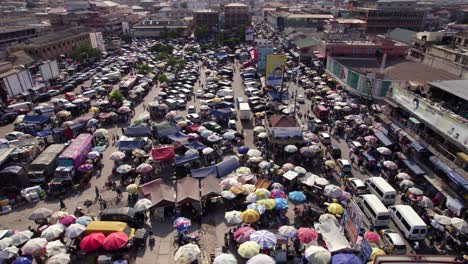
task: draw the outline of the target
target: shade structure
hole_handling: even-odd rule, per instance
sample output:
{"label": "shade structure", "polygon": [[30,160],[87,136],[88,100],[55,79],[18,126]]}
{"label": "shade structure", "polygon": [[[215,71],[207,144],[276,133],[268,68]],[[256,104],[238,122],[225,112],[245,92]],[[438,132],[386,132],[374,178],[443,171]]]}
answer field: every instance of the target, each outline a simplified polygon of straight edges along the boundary
{"label": "shade structure", "polygon": [[83,225],[75,223],[75,224],[70,225],[66,230],[66,232],[65,234],[68,238],[73,239],[79,236],[84,233],[85,229],[87,229]]}
{"label": "shade structure", "polygon": [[371,231],[367,231],[364,235],[364,236],[369,242],[376,243],[380,241],[380,236],[375,232]]}
{"label": "shade structure", "polygon": [[436,221],[440,224],[443,225],[450,225],[451,223],[451,218],[444,215],[435,214],[433,218]]}
{"label": "shade structure", "polygon": [[117,167],[116,172],[120,174],[124,174],[128,173],[133,170],[133,167],[127,164],[124,164]]}
{"label": "shade structure", "polygon": [[0,261],[4,261],[6,259],[10,259],[18,256],[19,250],[20,249],[14,246],[9,246],[11,247],[7,247],[0,251]]}
{"label": "shade structure", "polygon": [[41,238],[43,238],[47,240],[47,241],[51,241],[56,239],[60,237],[63,234],[65,230],[65,226],[64,226],[61,224],[54,224],[45,229],[41,234]]}
{"label": "shade structure", "polygon": [[237,264],[237,261],[235,256],[231,254],[229,254],[223,253],[219,255],[214,259],[213,264]]}
{"label": "shade structure", "polygon": [[379,248],[375,247],[373,247],[372,250],[370,258],[371,262],[372,261],[377,257],[375,256],[386,255],[385,251]]}
{"label": "shade structure", "polygon": [[311,246],[306,249],[305,253],[305,257],[309,260],[309,263],[320,264],[329,264],[331,259],[331,253],[326,249],[322,247],[318,246]]}
{"label": "shade structure", "polygon": [[306,196],[303,192],[299,191],[292,191],[294,192],[290,192],[288,196],[290,201],[293,203],[302,203],[306,201]]}
{"label": "shade structure", "polygon": [[309,243],[314,240],[317,240],[318,238],[318,233],[310,228],[309,228],[302,227],[298,229],[297,234],[297,238],[303,243]]}
{"label": "shade structure", "polygon": [[288,145],[284,147],[284,151],[288,153],[294,153],[298,151],[298,148],[294,145]]}
{"label": "shade structure", "polygon": [[11,246],[12,244],[13,239],[11,237],[7,237],[0,240],[0,250],[4,250],[6,248]]}
{"label": "shade structure", "polygon": [[269,198],[271,193],[267,189],[263,188],[258,188],[255,192],[255,193],[259,199],[265,199]]}
{"label": "shade structure", "polygon": [[231,200],[237,197],[237,195],[230,191],[223,191],[220,193],[221,197],[222,197],[227,200]]}
{"label": "shade structure", "polygon": [[331,263],[336,264],[362,264],[362,261],[356,255],[347,253],[340,253],[342,254],[337,254],[332,256],[331,261]]}
{"label": "shade structure", "polygon": [[220,185],[224,188],[222,189],[228,190],[233,186],[238,185],[240,184],[236,177],[228,177],[224,179],[220,182]]}
{"label": "shade structure", "polygon": [[242,193],[246,190],[245,189],[242,185],[235,185],[231,187],[230,190],[233,193],[237,195]]}
{"label": "shade structure", "polygon": [[279,189],[273,189],[270,194],[270,198],[286,198],[286,195],[283,190]]}
{"label": "shade structure", "polygon": [[46,246],[46,252],[49,257],[55,255],[62,253],[66,253],[67,252],[67,248],[66,247],[61,241],[57,240],[55,241],[49,242]]}
{"label": "shade structure", "polygon": [[65,216],[69,215],[69,213],[64,211],[59,211],[55,212],[50,216],[49,221],[50,224],[54,224],[58,222],[59,219]]}
{"label": "shade structure", "polygon": [[28,241],[28,240],[34,236],[34,233],[28,230],[24,230],[26,231],[22,231],[15,233],[12,237],[11,236],[12,240],[11,244],[15,246],[19,246],[23,244]]}
{"label": "shade structure", "polygon": [[55,255],[48,259],[46,263],[47,264],[67,264],[71,262],[69,254],[60,253],[60,254]]}
{"label": "shade structure", "polygon": [[387,169],[394,170],[398,169],[398,167],[396,163],[392,161],[387,161],[389,160],[383,162],[383,166],[387,168]]}
{"label": "shade structure", "polygon": [[276,203],[274,199],[261,199],[263,200],[259,200],[258,199],[257,204],[263,205],[267,210],[273,210],[275,207]]}
{"label": "shade structure", "polygon": [[148,173],[152,171],[153,169],[153,168],[150,164],[146,163],[143,163],[138,166],[137,165],[136,171],[139,173]]}
{"label": "shade structure", "polygon": [[173,227],[177,229],[179,231],[183,231],[188,229],[191,225],[191,220],[184,217],[179,217],[175,219],[173,223]]}
{"label": "shade structure", "polygon": [[116,161],[120,161],[124,159],[125,158],[125,154],[124,152],[116,151],[117,152],[113,152],[109,157],[110,160]]}
{"label": "shade structure", "polygon": [[32,255],[43,249],[44,249],[47,244],[47,240],[43,238],[35,238],[26,242],[26,244],[21,247],[21,251],[23,255]]}
{"label": "shade structure", "polygon": [[259,254],[260,250],[260,247],[256,242],[252,241],[248,241],[241,244],[238,249],[238,252],[241,257],[245,259],[249,259],[253,257],[258,254]]}
{"label": "shade structure", "polygon": [[294,170],[295,166],[294,164],[289,163],[285,163],[284,165],[283,163],[282,170],[286,172],[290,170]]}
{"label": "shade structure", "polygon": [[250,240],[250,236],[255,230],[254,228],[247,226],[246,227],[242,227],[235,231],[233,235],[235,241],[239,242],[237,243],[242,243]]}
{"label": "shade structure", "polygon": [[239,146],[237,150],[238,152],[238,153],[243,155],[247,153],[249,151],[249,147],[245,146],[240,146],[240,148]]}
{"label": "shade structure", "polygon": [[94,168],[92,164],[88,164],[86,163],[78,167],[78,171],[86,173],[91,172]]}
{"label": "shade structure", "polygon": [[135,203],[134,209],[139,212],[148,210],[149,209],[153,206],[153,203],[148,199],[144,198],[139,200]]}
{"label": "shade structure", "polygon": [[261,151],[260,151],[256,149],[251,149],[247,152],[247,156],[252,157],[261,157],[262,155]]}
{"label": "shade structure", "polygon": [[290,226],[284,225],[286,226],[281,226],[278,230],[279,234],[280,234],[285,237],[290,238],[291,238],[295,237],[297,233],[297,229],[295,227],[291,226]]}
{"label": "shade structure", "polygon": [[423,191],[421,189],[414,187],[409,188],[408,190],[411,194],[418,195],[423,195]]}
{"label": "shade structure", "polygon": [[328,196],[333,198],[337,198],[341,197],[342,192],[340,188],[341,187],[339,187],[335,185],[327,185],[324,189],[324,193]]}
{"label": "shade structure", "polygon": [[248,209],[253,209],[259,213],[260,215],[264,213],[265,213],[266,209],[263,205],[255,203],[252,203],[248,205],[247,206]]}
{"label": "shade structure", "polygon": [[277,198],[273,199],[275,200],[275,210],[283,210],[287,208],[288,206],[288,201],[284,198]]}
{"label": "shade structure", "polygon": [[247,261],[247,264],[275,264],[276,262],[273,258],[265,254],[258,254]]}
{"label": "shade structure", "polygon": [[32,212],[28,218],[31,220],[36,220],[45,219],[53,214],[52,210],[51,210],[47,208],[38,208]]}
{"label": "shade structure", "polygon": [[241,213],[241,219],[246,223],[252,223],[256,222],[260,219],[260,215],[258,212],[253,209],[247,209]]}
{"label": "shade structure", "polygon": [[258,165],[259,168],[263,170],[269,169],[271,167],[271,163],[266,161],[261,161]]}
{"label": "shade structure", "polygon": [[257,196],[256,197],[255,193],[250,193],[252,194],[248,194],[246,197],[246,201],[250,203],[254,203],[258,201],[259,200]]}
{"label": "shade structure", "polygon": [[233,210],[235,211],[230,211],[225,213],[225,219],[226,223],[230,225],[234,225],[239,224],[243,222],[241,218],[241,213],[242,212],[238,211]]}
{"label": "shade structure", "polygon": [[242,175],[249,174],[251,173],[251,169],[247,167],[242,166],[242,167],[237,168],[235,172],[236,175],[240,176]]}
{"label": "shade structure", "polygon": [[459,231],[464,234],[468,234],[468,226],[467,222],[463,219],[455,217],[451,219],[451,224],[453,227]]}
{"label": "shade structure", "polygon": [[276,245],[277,239],[275,235],[269,231],[263,230],[253,232],[250,236],[250,240],[256,242],[261,248],[265,249],[274,247]]}
{"label": "shade structure", "polygon": [[137,193],[138,191],[138,185],[136,184],[130,184],[126,186],[126,191],[131,194]]}
{"label": "shade structure", "polygon": [[74,222],[81,225],[86,226],[91,222],[94,220],[89,216],[84,216],[80,217]]}
{"label": "shade structure", "polygon": [[397,174],[396,177],[401,180],[410,180],[411,178],[412,177],[408,174],[403,172],[401,172]]}
{"label": "shade structure", "polygon": [[90,252],[95,251],[100,248],[101,248],[105,238],[104,234],[99,232],[100,233],[92,233],[81,240],[80,245],[81,250],[82,250],[87,253]]}
{"label": "shade structure", "polygon": [[60,218],[58,222],[63,225],[66,226],[68,226],[76,222],[76,217],[71,215],[67,215],[69,216],[65,216],[61,218]]}
{"label": "shade structure", "polygon": [[342,215],[344,212],[344,207],[337,203],[330,203],[327,208],[327,211],[332,214],[337,215]]}
{"label": "shade structure", "polygon": [[266,128],[262,126],[257,126],[255,127],[254,127],[253,131],[256,133],[266,132]]}
{"label": "shade structure", "polygon": [[420,196],[422,197],[418,197],[418,205],[424,208],[433,209],[434,207],[434,205],[431,199],[425,196]]}
{"label": "shade structure", "polygon": [[107,236],[103,242],[103,248],[106,250],[113,251],[118,250],[124,247],[128,242],[128,235],[123,232],[114,232]]}
{"label": "shade structure", "polygon": [[199,256],[201,252],[199,248],[196,244],[186,244],[188,245],[181,246],[177,251],[174,258],[175,262],[179,264],[189,264],[198,259],[198,255]]}

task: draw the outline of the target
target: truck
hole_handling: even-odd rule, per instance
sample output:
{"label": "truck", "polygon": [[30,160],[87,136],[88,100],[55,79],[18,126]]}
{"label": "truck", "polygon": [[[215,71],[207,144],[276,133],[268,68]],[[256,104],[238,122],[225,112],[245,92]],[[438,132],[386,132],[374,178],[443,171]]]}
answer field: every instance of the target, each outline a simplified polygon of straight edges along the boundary
{"label": "truck", "polygon": [[250,120],[251,115],[251,111],[250,107],[248,103],[240,103],[239,106],[239,115],[241,120]]}
{"label": "truck", "polygon": [[65,144],[52,144],[45,149],[30,165],[28,176],[31,183],[37,183],[39,184],[44,182],[49,176],[53,176],[55,169],[57,166],[57,160],[59,156],[65,148]]}
{"label": "truck", "polygon": [[87,158],[87,155],[91,150],[93,146],[93,135],[84,133],[77,136],[73,141],[60,155],[57,160],[57,164],[58,166],[55,170],[54,178],[54,182],[72,181],[75,174],[75,170],[85,162]]}

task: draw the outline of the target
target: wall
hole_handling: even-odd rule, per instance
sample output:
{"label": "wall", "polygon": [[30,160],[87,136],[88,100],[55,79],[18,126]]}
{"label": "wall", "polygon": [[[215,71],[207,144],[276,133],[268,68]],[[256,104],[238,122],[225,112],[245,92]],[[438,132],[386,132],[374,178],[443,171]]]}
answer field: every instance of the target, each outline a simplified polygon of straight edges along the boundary
{"label": "wall", "polygon": [[468,79],[468,65],[466,65],[456,64],[450,61],[436,57],[432,55],[426,53],[422,62],[432,67],[437,69],[441,69],[456,75],[460,77],[462,79]]}

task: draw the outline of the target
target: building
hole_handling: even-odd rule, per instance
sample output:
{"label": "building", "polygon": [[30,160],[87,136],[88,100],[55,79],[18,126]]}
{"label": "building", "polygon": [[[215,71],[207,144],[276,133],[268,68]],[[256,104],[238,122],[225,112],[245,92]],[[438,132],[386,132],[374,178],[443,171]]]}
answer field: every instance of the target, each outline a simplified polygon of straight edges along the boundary
{"label": "building", "polygon": [[326,21],[325,28],[323,36],[323,39],[328,40],[359,40],[364,38],[366,33],[367,25],[366,21],[359,19],[336,18],[338,19],[331,19]]}
{"label": "building", "polygon": [[424,21],[427,11],[418,8],[417,2],[413,0],[379,0],[369,4],[365,7],[356,8],[352,12],[355,17],[365,20],[367,24],[367,34],[386,34],[391,30],[398,28],[402,28],[418,32],[423,30]]}
{"label": "building", "polygon": [[247,5],[239,3],[232,3],[230,4],[224,5],[223,9],[224,19],[224,28],[227,30],[239,30],[241,26],[251,25],[251,16],[249,7]]}
{"label": "building", "polygon": [[8,99],[20,94],[28,92],[28,90],[32,88],[34,83],[30,72],[22,66],[17,67],[13,66],[10,62],[2,62],[0,65],[0,101],[6,103]]}
{"label": "building", "polygon": [[288,27],[295,28],[307,28],[312,29],[315,31],[323,31],[328,20],[333,19],[333,15],[327,14],[297,14],[289,12],[279,11],[265,11],[265,19],[267,22],[273,29],[281,31]]}
{"label": "building", "polygon": [[0,13],[0,27],[9,26],[26,26],[32,24],[37,24],[41,22],[39,20],[34,13],[27,11],[6,11]]}
{"label": "building", "polygon": [[188,36],[190,30],[189,23],[185,20],[165,20],[159,19],[161,20],[144,20],[136,24],[132,27],[133,36],[137,38],[158,38],[172,30],[181,32],[183,36]]}
{"label": "building", "polygon": [[32,38],[38,36],[38,33],[34,27],[24,26],[5,26],[0,28],[0,50],[4,50],[9,46],[12,44],[16,43],[20,43],[30,38]]}
{"label": "building", "polygon": [[428,47],[431,45],[447,45],[453,42],[453,41],[457,33],[447,32],[419,32],[412,35],[410,47],[411,46],[409,55],[422,61],[423,60]]}
{"label": "building", "polygon": [[89,34],[90,30],[84,27],[76,27],[65,30],[47,34],[34,38],[30,39],[27,43],[13,46],[9,50],[9,52],[13,52],[23,50],[34,58],[38,58],[46,60],[56,58],[63,54],[68,54],[75,48],[81,45],[91,45]]}
{"label": "building", "polygon": [[193,23],[195,28],[197,27],[201,27],[205,26],[210,30],[214,32],[218,31],[219,27],[219,12],[214,10],[204,9],[206,10],[195,10],[193,13]]}
{"label": "building", "polygon": [[164,19],[168,21],[173,20],[181,20],[187,17],[192,17],[193,15],[193,11],[189,9],[185,8],[173,7],[163,7],[156,12],[158,13],[152,13],[149,18],[153,20]]}
{"label": "building", "polygon": [[106,14],[117,13],[117,9],[119,5],[120,4],[110,1],[105,1],[99,2],[95,1],[97,2],[90,2],[91,4],[91,8],[92,10],[102,14]]}
{"label": "building", "polygon": [[204,10],[208,8],[208,3],[207,1],[193,0],[190,0],[186,1],[187,5],[187,9],[189,9],[193,11],[198,10]]}
{"label": "building", "polygon": [[412,44],[412,40],[413,38],[416,34],[416,32],[410,30],[398,28],[391,30],[388,35],[391,39],[410,45]]}
{"label": "building", "polygon": [[91,7],[91,5],[89,1],[81,0],[67,0],[65,4],[65,8],[70,12],[73,11],[80,11],[89,10]]}

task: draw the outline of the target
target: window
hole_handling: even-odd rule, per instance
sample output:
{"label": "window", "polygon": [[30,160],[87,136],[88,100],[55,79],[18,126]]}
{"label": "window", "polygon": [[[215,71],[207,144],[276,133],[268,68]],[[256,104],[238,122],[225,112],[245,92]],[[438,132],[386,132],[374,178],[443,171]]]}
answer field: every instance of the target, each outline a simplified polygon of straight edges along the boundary
{"label": "window", "polygon": [[397,211],[396,214],[397,218],[401,219],[402,217],[399,211]]}
{"label": "window", "polygon": [[368,203],[367,202],[365,199],[363,203],[364,205],[373,217],[376,218],[376,214],[375,213]]}
{"label": "window", "polygon": [[384,197],[383,193],[379,188],[375,188],[375,190],[379,196],[383,198]]}
{"label": "window", "polygon": [[388,215],[379,215],[381,216],[377,217],[377,220],[386,220],[390,219],[390,216]]}

